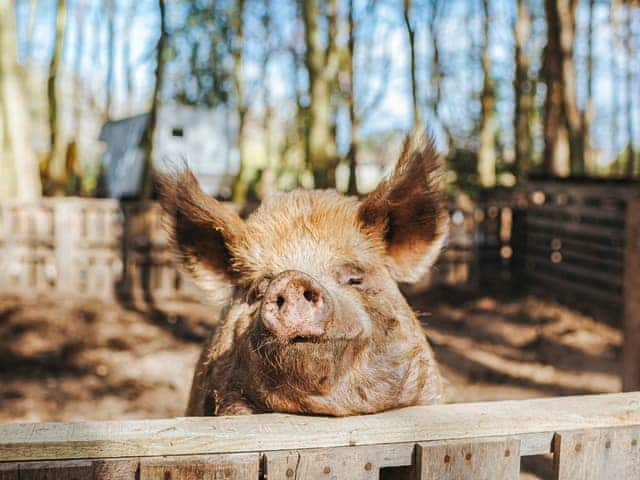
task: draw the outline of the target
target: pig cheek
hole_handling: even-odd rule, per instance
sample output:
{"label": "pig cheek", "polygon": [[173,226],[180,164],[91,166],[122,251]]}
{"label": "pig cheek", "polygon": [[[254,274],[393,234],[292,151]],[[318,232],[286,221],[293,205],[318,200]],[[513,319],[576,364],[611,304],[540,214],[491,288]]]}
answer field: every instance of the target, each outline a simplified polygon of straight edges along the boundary
{"label": "pig cheek", "polygon": [[354,339],[356,338],[365,339],[370,337],[372,332],[372,323],[368,313],[359,294],[354,293],[350,295],[341,295],[337,296],[335,316],[331,326],[331,336],[335,338]]}

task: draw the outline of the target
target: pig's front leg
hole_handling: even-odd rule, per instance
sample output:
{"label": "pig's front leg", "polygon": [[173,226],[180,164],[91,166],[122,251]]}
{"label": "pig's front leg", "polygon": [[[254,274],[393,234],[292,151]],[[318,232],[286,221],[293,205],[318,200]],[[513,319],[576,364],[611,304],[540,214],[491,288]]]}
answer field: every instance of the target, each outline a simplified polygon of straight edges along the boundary
{"label": "pig's front leg", "polygon": [[225,405],[218,409],[216,415],[221,416],[244,415],[251,415],[258,412],[256,409],[245,401],[238,401]]}
{"label": "pig's front leg", "polygon": [[238,391],[227,391],[215,389],[208,394],[204,404],[203,411],[194,413],[197,416],[221,416],[244,415],[251,415],[255,413],[259,413],[257,408],[250,402]]}

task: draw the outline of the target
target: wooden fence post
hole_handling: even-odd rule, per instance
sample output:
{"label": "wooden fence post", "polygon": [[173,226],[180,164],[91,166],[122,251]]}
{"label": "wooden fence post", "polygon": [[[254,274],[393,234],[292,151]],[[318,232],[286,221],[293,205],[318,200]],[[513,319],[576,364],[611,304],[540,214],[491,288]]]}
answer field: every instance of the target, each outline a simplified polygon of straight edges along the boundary
{"label": "wooden fence post", "polygon": [[54,247],[57,277],[56,282],[56,288],[59,292],[72,293],[78,293],[79,291],[81,273],[79,272],[76,258],[80,233],[80,219],[78,209],[77,200],[65,198],[66,199],[59,199],[55,202],[53,207],[54,221]]}
{"label": "wooden fence post", "polygon": [[626,219],[625,268],[623,294],[623,340],[622,383],[624,391],[640,391],[640,198],[636,197],[628,201]]}

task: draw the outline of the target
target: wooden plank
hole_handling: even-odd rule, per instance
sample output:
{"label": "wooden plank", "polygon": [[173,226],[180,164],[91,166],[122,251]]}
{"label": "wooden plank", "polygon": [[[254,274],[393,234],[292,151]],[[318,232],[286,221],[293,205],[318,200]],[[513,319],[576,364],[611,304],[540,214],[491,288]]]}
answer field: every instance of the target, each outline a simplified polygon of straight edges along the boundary
{"label": "wooden plank", "polygon": [[558,434],[554,438],[553,448],[554,452],[554,479],[559,480],[567,480],[580,479],[584,480],[619,479],[640,479],[640,427],[619,429],[599,429]]}
{"label": "wooden plank", "polygon": [[586,205],[560,205],[545,204],[541,205],[530,205],[526,213],[531,213],[537,218],[551,218],[555,220],[567,220],[582,223],[608,226],[614,228],[624,228],[625,213],[623,208],[590,206]]}
{"label": "wooden plank", "polygon": [[622,239],[624,232],[624,228],[620,228],[608,227],[600,225],[585,224],[552,219],[547,217],[532,217],[527,211],[527,225],[533,225],[537,227],[548,229],[560,233],[587,235],[596,238],[609,238]]}
{"label": "wooden plank", "polygon": [[100,459],[98,460],[85,460],[33,462],[20,462],[0,463],[0,480],[45,479],[75,479],[82,480],[86,479],[97,480],[136,480],[136,475],[139,463],[137,459]]}
{"label": "wooden plank", "polygon": [[93,477],[94,480],[109,480],[113,479],[122,480],[135,480],[139,465],[139,460],[130,458],[131,459],[101,459],[93,461],[94,474]]}
{"label": "wooden plank", "polygon": [[269,452],[265,452],[265,472],[268,480],[289,478],[300,479],[330,478],[356,480],[378,480],[380,468],[392,466],[405,466],[412,465],[414,444],[394,444],[379,446],[297,450]]}
{"label": "wooden plank", "polygon": [[629,203],[627,211],[627,226],[626,239],[625,270],[623,292],[623,333],[624,343],[623,348],[622,371],[623,391],[635,391],[640,390],[640,198]]}
{"label": "wooden plank", "polygon": [[529,270],[524,274],[533,280],[538,282],[542,285],[553,288],[558,290],[549,291],[553,294],[562,294],[569,293],[577,295],[585,295],[584,300],[589,303],[598,302],[615,306],[618,309],[622,301],[622,296],[615,292],[605,292],[594,287],[577,283],[569,279],[565,279],[550,272],[533,271]]}
{"label": "wooden plank", "polygon": [[83,460],[72,460],[68,461],[46,462],[35,462],[23,463],[19,465],[19,480],[92,480],[94,475],[94,469],[91,461]]}
{"label": "wooden plank", "polygon": [[526,259],[531,261],[535,267],[541,267],[555,274],[569,274],[579,276],[583,278],[588,282],[598,283],[602,285],[620,289],[623,283],[622,276],[618,274],[612,274],[597,270],[574,265],[564,261],[557,263],[553,263],[548,257],[532,256],[527,252]]}
{"label": "wooden plank", "polygon": [[594,255],[605,255],[612,260],[623,262],[624,252],[622,242],[600,241],[594,241],[588,238],[581,237],[570,235],[558,235],[552,232],[548,232],[533,228],[528,228],[526,234],[528,243],[537,243],[546,245],[550,245],[552,240],[557,239],[561,240],[562,244],[576,251],[580,251]]}
{"label": "wooden plank", "polygon": [[586,254],[579,250],[563,242],[561,248],[554,249],[548,243],[544,244],[531,242],[526,247],[527,253],[533,256],[539,256],[548,260],[551,254],[556,251],[561,253],[563,261],[570,263],[574,263],[582,265],[595,270],[604,270],[609,272],[613,272],[617,274],[622,274],[624,267],[622,259],[613,259],[600,255]]}
{"label": "wooden plank", "polygon": [[0,480],[18,480],[18,475],[19,463],[13,463],[1,464],[0,462]]}
{"label": "wooden plank", "polygon": [[337,418],[275,414],[244,416],[185,418],[154,420],[21,424],[0,425],[0,461],[9,461],[66,458],[106,458],[221,453],[233,453],[367,445],[507,436],[520,439],[522,456],[549,453],[554,432],[592,428],[640,425],[640,392],[509,401],[410,407],[372,415]]}
{"label": "wooden plank", "polygon": [[417,469],[420,479],[465,480],[494,480],[507,479],[514,480],[519,478],[520,468],[520,441],[515,439],[501,440],[488,439],[474,442],[451,442],[434,444],[426,443],[418,444],[416,453],[417,463]]}
{"label": "wooden plank", "polygon": [[140,480],[252,480],[258,480],[259,474],[259,456],[256,452],[251,454],[217,455],[147,458],[140,460]]}

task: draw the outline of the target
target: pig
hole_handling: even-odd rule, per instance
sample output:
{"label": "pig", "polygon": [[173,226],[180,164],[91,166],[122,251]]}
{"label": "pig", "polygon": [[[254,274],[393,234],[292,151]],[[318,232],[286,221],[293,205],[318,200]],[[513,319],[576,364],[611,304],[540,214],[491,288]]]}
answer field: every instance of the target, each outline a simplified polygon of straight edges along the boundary
{"label": "pig", "polygon": [[167,214],[170,240],[183,265],[213,302],[223,302],[221,320],[203,350],[196,367],[186,414],[190,416],[237,415],[272,412],[342,416],[372,413],[405,406],[439,403],[442,398],[442,381],[436,361],[420,323],[399,289],[398,282],[415,282],[430,268],[441,250],[448,229],[448,211],[441,179],[443,168],[431,140],[422,136],[408,137],[393,172],[362,200],[329,190],[298,190],[269,197],[245,220],[228,207],[203,193],[192,173],[186,168],[161,177],[158,184],[160,201]]}

